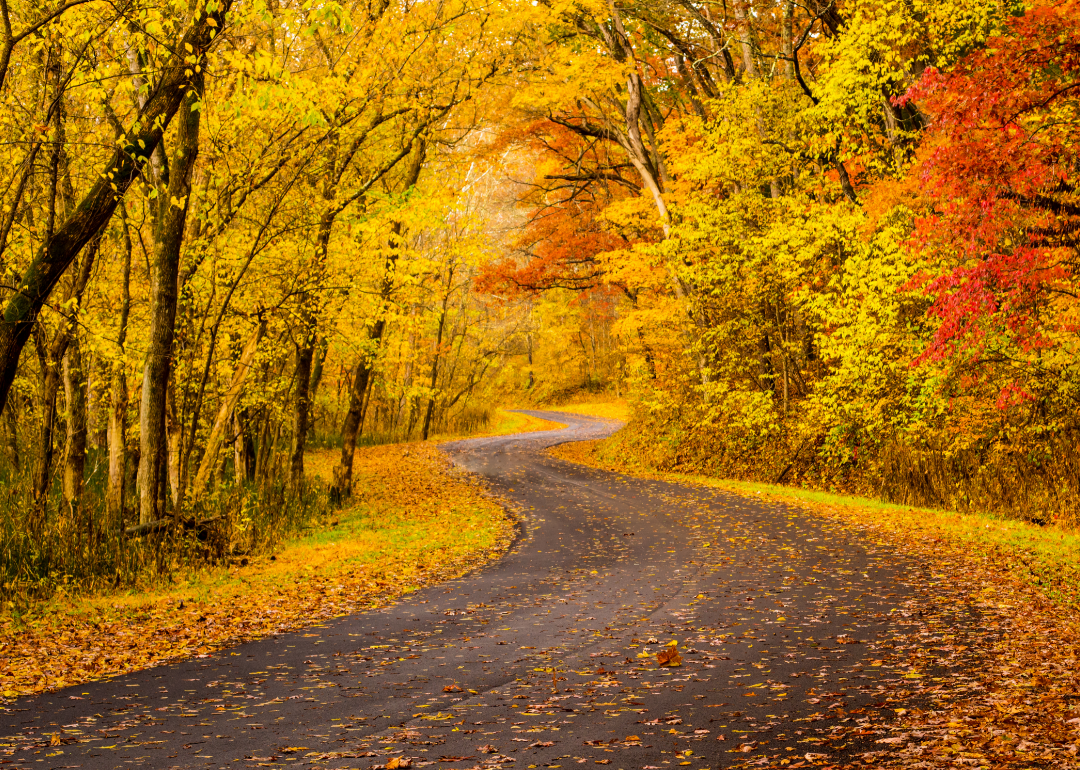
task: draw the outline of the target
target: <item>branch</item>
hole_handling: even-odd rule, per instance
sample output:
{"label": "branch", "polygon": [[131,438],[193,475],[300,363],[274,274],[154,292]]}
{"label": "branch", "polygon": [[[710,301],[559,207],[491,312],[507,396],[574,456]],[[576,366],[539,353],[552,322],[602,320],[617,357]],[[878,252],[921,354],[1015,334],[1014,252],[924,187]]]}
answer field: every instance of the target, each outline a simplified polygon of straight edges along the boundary
{"label": "branch", "polygon": [[1017,202],[1026,207],[1048,210],[1059,215],[1080,216],[1080,206],[1065,202],[1058,201],[1040,194],[1025,196],[1009,191],[999,193],[1000,198]]}
{"label": "branch", "polygon": [[552,122],[565,128],[581,136],[585,136],[620,143],[619,138],[614,132],[607,128],[590,123],[583,118],[583,124],[579,126],[568,119],[562,118],[549,114],[548,119]]}
{"label": "branch", "polygon": [[4,0],[0,5],[0,14],[3,24],[3,45],[0,51],[0,90],[4,85],[12,51],[15,46],[27,37],[37,32],[46,25],[74,7],[94,1],[92,0],[70,0],[25,29],[17,34],[13,34],[11,29],[8,3]]}

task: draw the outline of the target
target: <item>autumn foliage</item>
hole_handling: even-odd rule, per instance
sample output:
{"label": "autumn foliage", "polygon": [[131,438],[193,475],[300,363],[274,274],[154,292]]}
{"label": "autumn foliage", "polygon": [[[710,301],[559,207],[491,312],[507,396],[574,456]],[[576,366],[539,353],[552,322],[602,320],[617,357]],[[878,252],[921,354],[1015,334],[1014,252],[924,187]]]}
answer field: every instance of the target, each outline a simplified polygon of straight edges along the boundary
{"label": "autumn foliage", "polygon": [[1076,97],[1080,92],[1080,5],[1066,3],[1035,7],[1025,15],[1008,20],[999,34],[947,72],[931,69],[898,102],[918,101],[933,119],[922,161],[912,172],[925,185],[927,214],[918,221],[914,235],[936,254],[947,255],[944,272],[928,284],[936,300],[930,312],[941,321],[925,355],[937,359],[985,355],[1007,340],[1025,352],[1054,348],[1075,330],[1071,297],[1075,296],[1076,237],[1080,227],[1077,133],[1080,123]]}
{"label": "autumn foliage", "polygon": [[[64,581],[104,589],[270,547],[328,506],[349,504],[357,446],[484,427],[493,402],[554,400],[585,390],[616,390],[637,405],[625,449],[646,462],[739,477],[867,492],[934,506],[1000,509],[1042,521],[1075,520],[1080,492],[1076,278],[1080,6],[1073,1],[922,0],[569,2],[232,3],[225,0],[48,3],[6,2],[0,46],[0,257],[0,379],[4,456],[0,494],[0,596],[31,594]],[[305,464],[313,446],[337,452],[327,485],[312,477]]]}
{"label": "autumn foliage", "polygon": [[[720,475],[864,491],[911,503],[1003,510],[1043,521],[1075,518],[1080,472],[1070,449],[1077,434],[1076,259],[1080,209],[1076,189],[1080,6],[1073,2],[1036,2],[1025,6],[963,1],[910,4],[880,0],[852,0],[837,4],[740,3],[721,9],[694,3],[580,5],[558,17],[553,36],[562,43],[543,79],[517,100],[536,121],[513,137],[537,156],[540,169],[525,201],[537,215],[528,228],[542,239],[544,219],[575,223],[585,246],[571,249],[565,235],[551,238],[552,249],[513,257],[515,270],[501,269],[507,287],[536,287],[512,276],[574,275],[582,259],[625,295],[616,326],[627,356],[617,378],[631,385],[638,408],[621,450],[660,467],[703,469]],[[625,242],[596,253],[595,222]],[[557,130],[560,141],[539,147],[532,137]],[[577,214],[583,198],[598,210]]]}

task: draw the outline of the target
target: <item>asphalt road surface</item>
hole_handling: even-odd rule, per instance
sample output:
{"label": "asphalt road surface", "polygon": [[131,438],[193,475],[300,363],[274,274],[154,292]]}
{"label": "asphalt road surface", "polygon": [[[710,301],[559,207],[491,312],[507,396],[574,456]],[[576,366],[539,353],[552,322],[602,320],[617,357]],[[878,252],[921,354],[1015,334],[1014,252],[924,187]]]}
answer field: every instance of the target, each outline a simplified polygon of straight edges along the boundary
{"label": "asphalt road surface", "polygon": [[[18,701],[0,716],[0,768],[226,768],[267,767],[366,768],[565,768],[607,765],[615,769],[821,766],[861,763],[866,752],[888,752],[888,725],[896,709],[920,701],[926,680],[905,667],[902,651],[933,632],[919,605],[932,582],[928,568],[800,509],[692,486],[632,478],[558,461],[540,451],[559,442],[607,436],[616,426],[598,419],[535,412],[570,425],[566,430],[455,442],[444,447],[458,464],[480,475],[520,510],[521,534],[506,557],[465,578],[420,590],[390,608],[346,617],[181,663]],[[661,668],[655,656],[676,639],[683,665]],[[961,628],[971,621],[963,614],[933,621]],[[60,732],[64,743],[51,746],[47,736]]]}

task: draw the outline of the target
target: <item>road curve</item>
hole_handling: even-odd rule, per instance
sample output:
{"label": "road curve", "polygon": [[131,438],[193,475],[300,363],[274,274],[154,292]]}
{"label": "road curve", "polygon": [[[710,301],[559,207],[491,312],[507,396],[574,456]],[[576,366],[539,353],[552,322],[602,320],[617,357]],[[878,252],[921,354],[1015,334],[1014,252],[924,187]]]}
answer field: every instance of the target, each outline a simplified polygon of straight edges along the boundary
{"label": "road curve", "polygon": [[[209,656],[17,701],[0,719],[0,768],[161,768],[316,767],[534,768],[609,765],[614,769],[839,765],[878,750],[890,715],[899,702],[918,698],[921,680],[894,654],[927,624],[918,607],[927,582],[927,568],[802,510],[709,489],[624,476],[563,462],[540,451],[557,443],[607,436],[618,424],[569,414],[529,412],[568,425],[564,430],[460,441],[443,446],[456,463],[484,477],[494,492],[513,502],[522,532],[506,557],[465,578],[420,590],[393,606],[254,642]],[[655,653],[674,638],[684,659],[681,667],[658,668]],[[64,744],[50,747],[47,736],[62,730]],[[937,619],[963,628],[970,617]]]}

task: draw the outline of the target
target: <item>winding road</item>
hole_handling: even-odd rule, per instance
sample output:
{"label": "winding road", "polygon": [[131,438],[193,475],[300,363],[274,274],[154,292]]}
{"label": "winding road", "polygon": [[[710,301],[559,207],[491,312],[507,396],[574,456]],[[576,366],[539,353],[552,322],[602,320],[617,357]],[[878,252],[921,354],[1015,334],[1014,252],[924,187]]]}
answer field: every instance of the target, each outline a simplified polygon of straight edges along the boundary
{"label": "winding road", "polygon": [[[928,697],[923,687],[935,672],[910,670],[900,653],[946,623],[954,634],[972,621],[966,608],[955,618],[920,614],[933,579],[927,567],[820,516],[792,507],[705,488],[628,477],[564,462],[541,452],[556,443],[608,436],[617,424],[569,414],[530,412],[569,425],[563,430],[461,441],[443,446],[456,463],[478,475],[519,510],[521,535],[503,559],[461,579],[424,589],[383,610],[354,615],[191,660],[19,701],[0,718],[0,744],[13,749],[0,768],[196,768],[299,767],[565,768],[610,765],[611,769],[842,766],[889,751],[889,722],[896,709]],[[684,661],[677,667],[658,667],[656,654],[674,639]],[[44,737],[63,727],[67,743],[52,747]]]}

